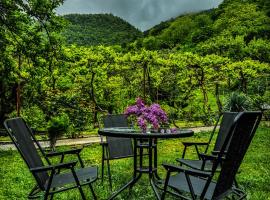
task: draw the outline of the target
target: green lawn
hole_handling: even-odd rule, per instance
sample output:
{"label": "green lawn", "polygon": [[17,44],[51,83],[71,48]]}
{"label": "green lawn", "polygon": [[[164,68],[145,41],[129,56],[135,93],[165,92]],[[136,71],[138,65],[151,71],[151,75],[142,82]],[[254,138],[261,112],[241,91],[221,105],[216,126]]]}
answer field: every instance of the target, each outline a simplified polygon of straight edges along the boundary
{"label": "green lawn", "polygon": [[[244,160],[241,166],[240,172],[237,177],[239,183],[248,192],[248,199],[255,200],[261,200],[270,199],[270,167],[268,159],[270,158],[270,141],[269,136],[270,132],[270,128],[265,128],[261,127],[258,130]],[[26,199],[27,196],[35,182],[33,178],[17,151],[0,151],[0,199]],[[174,160],[181,155],[183,147],[180,142],[184,140],[207,140],[208,134],[206,132],[196,134],[193,138],[181,139],[160,140],[158,145],[159,157],[159,163],[166,162],[175,162]],[[111,168],[113,176],[113,190],[115,190],[125,183],[132,175],[132,158],[127,159],[111,161]],[[129,195],[128,190],[124,191],[118,199],[147,199],[145,200],[155,199],[153,193],[149,184],[147,175],[144,175],[142,179],[135,185],[130,194]],[[87,165],[100,165],[101,161],[101,148],[99,144],[96,144],[91,146],[85,147],[81,155]],[[106,199],[111,194],[106,179],[103,184],[99,179],[94,185],[94,187],[99,199]],[[80,199],[79,193],[76,189],[71,191],[57,194],[54,199]],[[92,198],[88,187],[84,187],[84,191],[89,199]],[[166,174],[161,165],[159,168],[159,173],[163,176]],[[195,151],[188,151],[187,156],[192,156]],[[174,199],[172,196],[168,195],[168,199]]]}

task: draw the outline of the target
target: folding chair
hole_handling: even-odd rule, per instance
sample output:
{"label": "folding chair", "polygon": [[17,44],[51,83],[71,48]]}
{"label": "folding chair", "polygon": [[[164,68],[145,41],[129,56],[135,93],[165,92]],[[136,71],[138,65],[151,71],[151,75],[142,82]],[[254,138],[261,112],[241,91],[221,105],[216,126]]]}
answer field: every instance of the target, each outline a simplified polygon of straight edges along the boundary
{"label": "folding chair", "polygon": [[[221,199],[230,195],[234,198],[242,199],[246,197],[246,193],[233,185],[234,178],[240,166],[246,152],[249,146],[259,124],[262,116],[262,112],[241,112],[236,117],[224,141],[220,150],[216,155],[207,157],[213,161],[213,166],[212,171],[207,172],[202,170],[186,169],[179,166],[168,164],[163,164],[167,172],[166,178],[164,182],[163,192],[161,199],[165,199],[165,195],[169,193],[185,199],[212,199],[216,200]],[[219,175],[217,181],[213,181],[214,174],[218,166],[222,163],[222,167]],[[186,191],[189,195],[184,195]],[[171,175],[174,172],[178,173]]]}
{"label": "folding chair", "polygon": [[[125,158],[131,157],[133,156],[133,152],[132,139],[128,138],[126,138],[106,137],[106,142],[102,139],[101,143],[102,147],[102,179],[103,181],[104,173],[104,164],[106,160],[107,165],[107,169],[110,187],[111,189],[112,187],[112,183],[110,167],[110,160]],[[128,121],[125,115],[121,114],[117,115],[108,115],[103,118],[104,129],[105,128],[128,127]]]}
{"label": "folding chair", "polygon": [[[97,167],[84,167],[81,159],[82,168],[75,168],[77,161],[66,162],[62,162],[58,164],[52,164],[47,157],[44,157],[48,165],[44,165],[44,164],[35,146],[35,141],[39,148],[41,148],[38,142],[33,138],[33,134],[31,130],[22,118],[15,118],[11,119],[5,120],[4,125],[11,139],[24,160],[30,171],[33,175],[35,179],[37,184],[31,191],[28,196],[29,199],[31,199],[39,197],[41,192],[45,192],[44,199],[53,198],[54,194],[71,189],[78,188],[81,195],[82,199],[86,199],[83,191],[81,186],[85,185],[89,186],[92,193],[94,199],[97,199],[92,186],[92,183],[97,180]],[[55,155],[60,155],[71,154],[73,153],[78,154],[78,150],[70,150],[65,153],[63,152],[59,153],[55,153]],[[55,156],[52,152],[49,156]]]}
{"label": "folding chair", "polygon": [[[238,113],[236,112],[224,112],[218,119],[212,132],[211,133],[210,137],[208,142],[183,142],[184,148],[184,150],[181,158],[175,159],[180,163],[195,169],[208,170],[212,170],[212,166],[213,164],[211,160],[204,160],[202,156],[200,155],[204,154],[207,154],[208,152],[209,147],[211,143],[217,127],[220,120],[221,120],[220,126],[213,150],[211,153],[213,154],[217,154],[220,150],[223,144],[225,139],[229,132],[230,128],[233,124],[234,120]],[[196,160],[192,159],[188,159],[184,158],[187,147],[191,147],[189,146],[195,146],[196,151],[199,158],[199,159]],[[206,146],[204,153],[200,153],[198,147],[199,146]]]}

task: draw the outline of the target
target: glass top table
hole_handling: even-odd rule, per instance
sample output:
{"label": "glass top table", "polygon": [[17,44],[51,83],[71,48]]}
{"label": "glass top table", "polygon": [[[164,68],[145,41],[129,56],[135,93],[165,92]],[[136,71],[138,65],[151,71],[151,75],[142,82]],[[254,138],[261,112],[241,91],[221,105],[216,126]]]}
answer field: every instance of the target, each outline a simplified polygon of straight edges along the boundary
{"label": "glass top table", "polygon": [[172,133],[163,132],[165,133],[155,132],[143,133],[139,130],[130,128],[117,127],[115,128],[109,128],[99,129],[98,132],[100,135],[114,137],[136,138],[175,138],[188,137],[193,136],[193,132],[192,130],[184,129],[177,129],[176,132]]}
{"label": "glass top table", "polygon": [[[166,133],[168,132],[162,133],[158,132],[148,133],[143,133],[139,130],[133,129],[131,128],[116,127],[110,128],[99,129],[98,132],[100,135],[110,137],[115,137],[132,138],[134,142],[133,143],[134,152],[133,159],[133,177],[128,183],[123,186],[117,191],[113,193],[109,199],[113,199],[125,189],[128,187],[132,188],[136,182],[140,179],[143,173],[149,174],[150,183],[155,194],[157,199],[161,199],[157,189],[158,188],[157,184],[160,179],[157,172],[157,160],[158,156],[157,149],[157,141],[159,137],[164,139],[168,138],[180,138],[193,136],[194,132],[192,130],[182,129],[178,129],[173,133]],[[148,161],[148,166],[143,166],[143,160],[146,156]],[[143,152],[144,149],[147,149],[147,157]]]}

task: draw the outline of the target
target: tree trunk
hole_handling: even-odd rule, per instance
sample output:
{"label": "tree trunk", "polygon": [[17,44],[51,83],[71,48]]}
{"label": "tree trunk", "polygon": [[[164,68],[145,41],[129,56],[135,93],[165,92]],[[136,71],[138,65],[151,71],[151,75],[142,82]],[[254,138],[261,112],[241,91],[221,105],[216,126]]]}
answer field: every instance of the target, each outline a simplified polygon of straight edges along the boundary
{"label": "tree trunk", "polygon": [[[21,116],[20,115],[21,105],[21,91],[20,76],[19,74],[19,78],[16,90],[16,107],[17,117]],[[20,71],[22,63],[21,56],[22,55],[19,55],[18,60],[18,67],[19,71]]]}
{"label": "tree trunk", "polygon": [[241,89],[243,93],[247,94],[247,79],[246,79],[244,74],[242,70],[240,71],[241,83]]}
{"label": "tree trunk", "polygon": [[218,107],[219,113],[220,115],[222,112],[222,104],[220,100],[219,93],[219,84],[217,83],[215,83],[215,92],[216,102]]}
{"label": "tree trunk", "polygon": [[97,103],[95,98],[94,85],[94,81],[96,73],[94,72],[92,72],[92,75],[90,85],[91,90],[90,91],[90,97],[94,105],[93,114],[93,123],[95,128],[97,128],[99,126],[98,124],[98,120],[97,113],[98,115],[97,111],[98,113]]}
{"label": "tree trunk", "polygon": [[144,102],[146,99],[146,74],[147,66],[145,62],[143,65],[143,96]]}

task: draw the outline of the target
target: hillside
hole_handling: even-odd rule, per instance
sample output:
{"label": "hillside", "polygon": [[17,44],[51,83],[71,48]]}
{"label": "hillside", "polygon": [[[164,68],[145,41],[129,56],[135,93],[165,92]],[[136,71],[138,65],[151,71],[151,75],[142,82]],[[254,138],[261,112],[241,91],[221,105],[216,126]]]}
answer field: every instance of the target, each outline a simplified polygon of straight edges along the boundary
{"label": "hillside", "polygon": [[[245,57],[249,57],[260,60],[264,56],[263,60],[269,62],[269,58],[265,58],[263,52],[268,51],[270,47],[262,44],[269,44],[270,36],[270,1],[256,0],[224,0],[222,4],[217,8],[197,13],[186,14],[162,23],[145,32],[145,37],[136,41],[133,46],[138,48],[143,47],[149,50],[172,49],[195,52],[205,55],[210,54],[217,54],[222,56],[231,57],[237,60],[241,60]],[[258,48],[259,53],[254,58],[255,52],[252,52],[255,46]],[[259,58],[258,56],[263,56]]]}
{"label": "hillside", "polygon": [[122,19],[111,14],[71,14],[62,16],[69,22],[63,33],[66,38],[67,44],[76,44],[81,46],[98,45],[117,45],[115,44],[122,45],[128,43],[142,36],[142,32],[141,32],[130,24]]}

